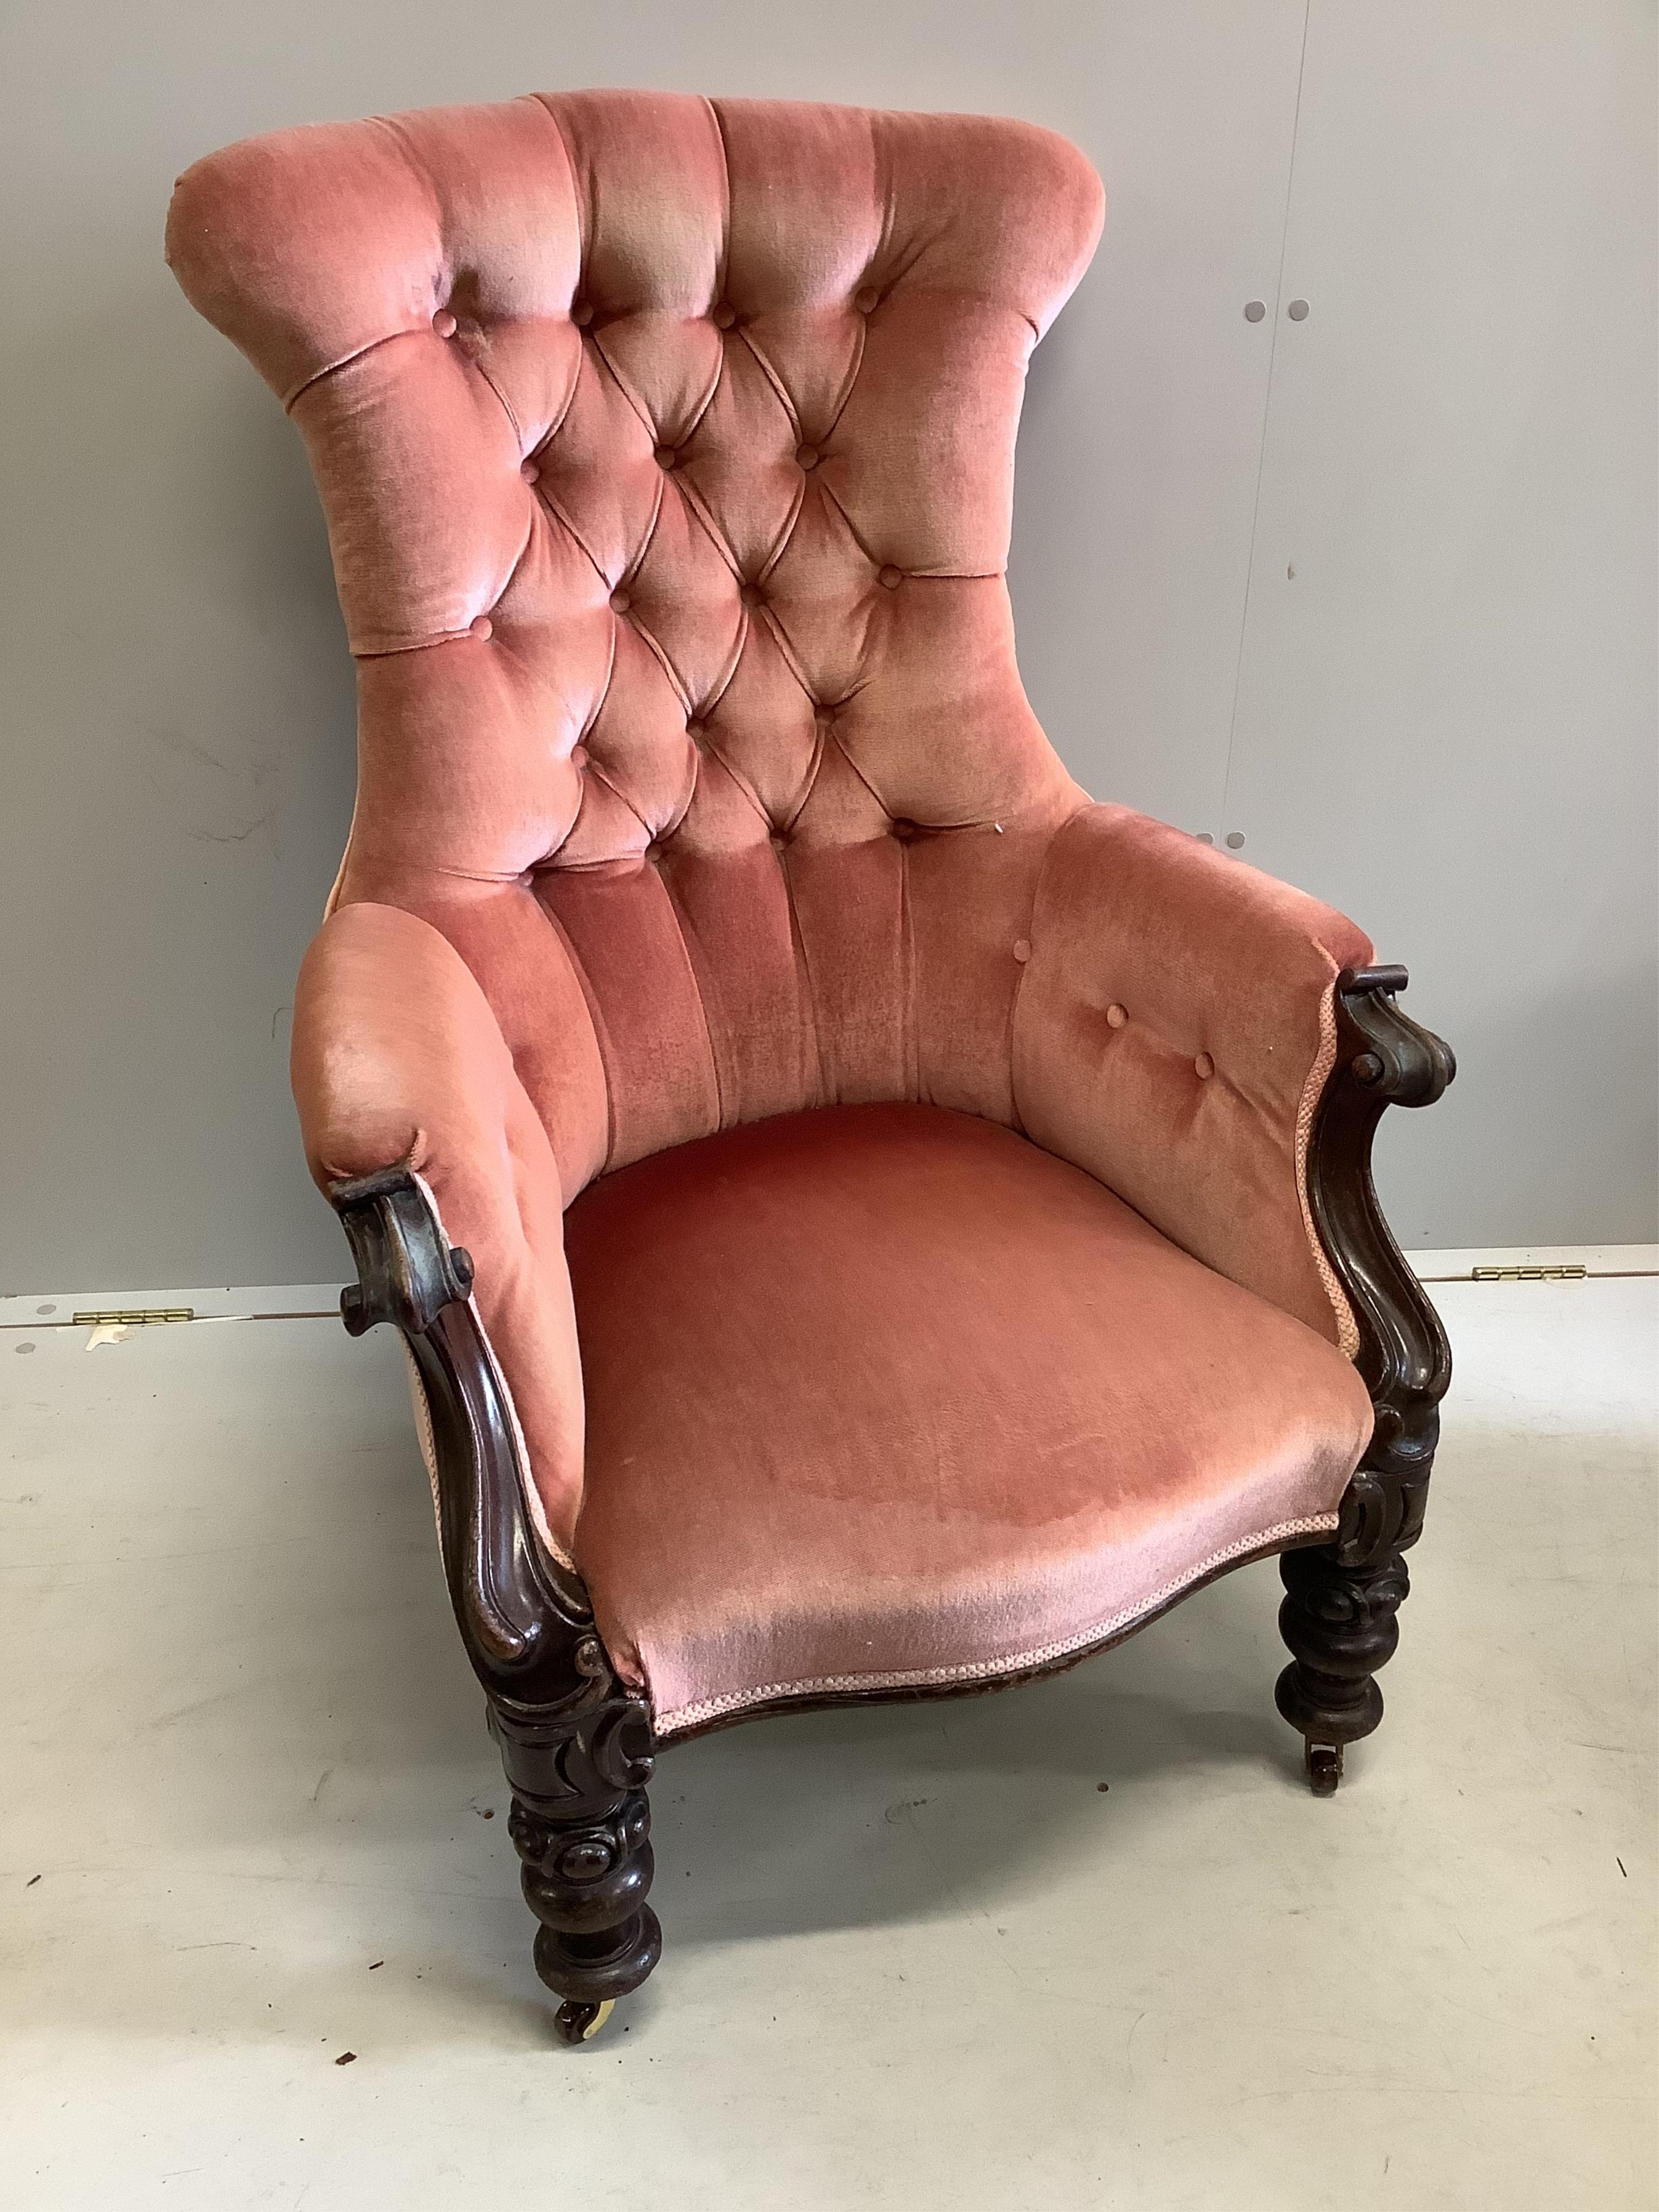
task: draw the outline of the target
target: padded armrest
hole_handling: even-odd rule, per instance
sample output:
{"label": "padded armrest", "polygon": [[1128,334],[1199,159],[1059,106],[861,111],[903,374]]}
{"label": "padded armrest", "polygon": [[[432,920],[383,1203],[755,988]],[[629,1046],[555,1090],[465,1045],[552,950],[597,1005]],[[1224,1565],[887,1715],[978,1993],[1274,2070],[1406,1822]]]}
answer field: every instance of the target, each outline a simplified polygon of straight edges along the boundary
{"label": "padded armrest", "polygon": [[1315,1109],[1335,1057],[1334,982],[1341,970],[1372,961],[1370,941],[1340,913],[1175,830],[1122,807],[1093,805],[1071,818],[1052,841],[1038,883],[1028,960],[1014,1014],[1014,1100],[1024,1129],[1037,1144],[1092,1173],[1188,1253],[1314,1327],[1352,1355],[1358,1340],[1352,1317],[1316,1235],[1307,1200],[1306,1153]]}
{"label": "padded armrest", "polygon": [[301,969],[293,1025],[292,1077],[311,1172],[321,1188],[406,1163],[432,1192],[447,1240],[469,1250],[475,1264],[474,1302],[514,1405],[543,1519],[541,1532],[557,1554],[568,1559],[582,1483],[584,1409],[574,1318],[562,1242],[562,1191],[556,1158],[482,989],[453,945],[429,924],[397,908],[359,903],[338,908],[314,939]]}

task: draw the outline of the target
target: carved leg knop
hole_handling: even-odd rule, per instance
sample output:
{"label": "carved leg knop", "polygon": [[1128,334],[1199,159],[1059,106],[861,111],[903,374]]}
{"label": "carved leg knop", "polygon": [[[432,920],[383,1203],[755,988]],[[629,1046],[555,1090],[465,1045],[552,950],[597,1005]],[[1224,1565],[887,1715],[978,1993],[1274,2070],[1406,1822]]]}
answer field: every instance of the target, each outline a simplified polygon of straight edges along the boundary
{"label": "carved leg knop", "polygon": [[509,1715],[495,1707],[490,1717],[514,1794],[508,1828],[522,1863],[522,1893],[538,1921],[533,1960],[542,1982],[563,2000],[554,2023],[561,2041],[578,2045],[597,2034],[617,1998],[640,1986],[661,1954],[661,1928],[646,1899],[653,1877],[649,1809],[644,1786],[653,1765],[648,1719],[643,1705],[611,1688],[573,1714]]}
{"label": "carved leg knop", "polygon": [[635,1791],[604,1816],[575,1822],[548,1820],[540,1809],[514,1796],[509,1828],[521,1858],[523,1894],[540,1923],[533,1948],[537,1972],[544,1983],[564,2001],[556,2023],[562,2039],[578,2043],[595,2033],[615,1999],[639,1986],[659,1960],[661,1942],[659,1925],[645,1899],[653,1875],[647,1802],[643,1791]]}
{"label": "carved leg knop", "polygon": [[1279,1614],[1280,1632],[1294,1659],[1279,1678],[1275,1698],[1280,1714],[1305,1737],[1308,1778],[1316,1796],[1332,1796],[1341,1778],[1343,1747],[1371,1733],[1381,1721],[1384,1703],[1374,1675],[1394,1654],[1398,1643],[1397,1612],[1410,1588],[1405,1560],[1393,1549],[1370,1565],[1345,1566],[1334,1546],[1287,1552],[1279,1562],[1286,1594]]}

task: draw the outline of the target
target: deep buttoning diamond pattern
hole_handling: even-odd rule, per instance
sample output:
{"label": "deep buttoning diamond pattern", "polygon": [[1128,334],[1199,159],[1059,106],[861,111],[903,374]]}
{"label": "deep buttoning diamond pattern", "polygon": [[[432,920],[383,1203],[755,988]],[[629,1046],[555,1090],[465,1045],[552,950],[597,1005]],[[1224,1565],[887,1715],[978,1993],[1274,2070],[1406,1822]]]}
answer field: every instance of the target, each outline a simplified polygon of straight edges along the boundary
{"label": "deep buttoning diamond pattern", "polygon": [[1038,864],[1053,831],[1084,802],[1034,721],[1018,680],[1006,584],[1015,431],[1028,354],[1086,264],[1101,218],[1098,181],[1073,148],[1024,124],[658,94],[594,92],[284,132],[217,155],[180,180],[168,246],[185,287],[276,386],[307,438],[323,499],[362,705],[359,805],[336,900],[402,906],[441,928],[480,980],[556,1149],[568,1194],[595,1171],[738,1119],[841,1099],[923,1097],[1013,1121],[1008,1035]]}

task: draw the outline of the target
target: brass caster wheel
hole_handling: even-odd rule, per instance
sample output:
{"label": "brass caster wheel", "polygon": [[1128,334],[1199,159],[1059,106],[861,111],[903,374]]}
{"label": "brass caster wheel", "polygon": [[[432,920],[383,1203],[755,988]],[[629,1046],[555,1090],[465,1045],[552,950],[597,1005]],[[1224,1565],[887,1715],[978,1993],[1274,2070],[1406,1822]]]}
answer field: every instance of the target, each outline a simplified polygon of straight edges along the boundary
{"label": "brass caster wheel", "polygon": [[592,2039],[598,2034],[614,2008],[615,1999],[593,2003],[569,2000],[562,2004],[556,2015],[555,2028],[560,2040],[568,2045],[576,2045]]}
{"label": "brass caster wheel", "polygon": [[1343,1772],[1343,1750],[1341,1746],[1320,1743],[1309,1739],[1305,1744],[1306,1767],[1310,1787],[1316,1796],[1328,1797],[1335,1794]]}

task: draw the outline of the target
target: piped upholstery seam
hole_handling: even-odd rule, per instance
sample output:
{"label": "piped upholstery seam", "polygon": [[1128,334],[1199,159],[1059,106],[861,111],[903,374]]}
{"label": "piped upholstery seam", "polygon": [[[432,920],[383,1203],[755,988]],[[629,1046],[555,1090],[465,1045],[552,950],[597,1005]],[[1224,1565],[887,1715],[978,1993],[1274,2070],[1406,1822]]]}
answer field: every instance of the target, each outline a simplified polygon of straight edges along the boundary
{"label": "piped upholstery seam", "polygon": [[905,1059],[904,1076],[908,1097],[919,1100],[921,1094],[921,1059],[917,1005],[915,935],[913,904],[913,866],[910,848],[908,842],[900,842],[900,934],[902,965],[902,1041]]}
{"label": "piped upholstery seam", "polygon": [[805,507],[806,496],[806,485],[804,478],[795,486],[791,507],[772,550],[763,562],[757,581],[763,586],[769,580],[788,548]]}
{"label": "piped upholstery seam", "polygon": [[696,488],[688,479],[681,488],[681,494],[689,511],[695,518],[734,582],[741,585],[744,580],[740,566]]}
{"label": "piped upholstery seam", "polygon": [[[554,909],[532,891],[533,901],[556,937],[568,958],[583,998],[600,1063],[605,1100],[605,1147],[599,1173],[606,1172],[616,1152],[618,1132],[611,1060],[606,1050],[610,1039],[601,1006],[565,927]],[[570,1193],[565,1200],[566,1210],[579,1193]]]}
{"label": "piped upholstery seam", "polygon": [[576,218],[579,270],[585,272],[592,229],[592,211],[582,186],[580,172],[560,118],[552,106],[550,95],[538,92],[529,94],[547,117],[562,150],[571,185],[572,202]]}
{"label": "piped upholstery seam", "polygon": [[854,349],[843,386],[831,410],[829,422],[823,436],[827,444],[838,432],[863,367],[868,339],[867,319],[860,315],[859,319]]}
{"label": "piped upholstery seam", "polygon": [[[465,641],[472,634],[469,627],[434,633],[428,636],[391,644],[360,647],[353,645],[349,647],[354,659],[365,660],[394,657],[399,654],[431,649],[449,642]],[[487,603],[489,614],[495,614],[527,556],[534,538],[536,517],[532,509],[523,542],[516,552],[499,587]]]}
{"label": "piped upholstery seam", "polygon": [[493,615],[498,609],[527,558],[535,538],[537,514],[533,505],[524,538],[499,589],[489,603],[489,612]]}
{"label": "piped upholstery seam", "polygon": [[887,801],[854,759],[837,730],[830,731],[830,738],[859,781],[869,793],[890,823],[897,819]]}
{"label": "piped upholstery seam", "polygon": [[810,677],[787,627],[773,605],[763,602],[758,611],[774,637],[781,658],[804,695],[810,700],[813,697]]}
{"label": "piped upholstery seam", "polygon": [[1264,1553],[1296,1536],[1328,1533],[1337,1527],[1340,1515],[1335,1510],[1283,1522],[1219,1549],[1133,1605],[1068,1637],[999,1658],[934,1668],[829,1675],[770,1684],[693,1702],[655,1716],[655,1734],[660,1739],[718,1717],[779,1699],[993,1680],[1027,1671],[1085,1650],[1146,1618],[1218,1569],[1247,1553]]}
{"label": "piped upholstery seam", "polygon": [[723,1130],[728,1127],[726,1116],[726,1085],[723,1077],[719,1053],[716,1049],[708,1003],[703,992],[699,962],[692,949],[696,929],[688,932],[687,917],[666,876],[659,878],[680,937],[681,945],[702,1021],[714,1087],[716,1129]]}
{"label": "piped upholstery seam", "polygon": [[613,586],[597,553],[590,547],[556,495],[550,489],[543,489],[538,484],[537,492],[540,503],[564,531],[593,570],[595,575],[609,594]]}
{"label": "piped upholstery seam", "polygon": [[641,641],[657,661],[671,686],[678,705],[690,719],[692,702],[686,687],[660,641],[648,627],[635,616],[630,624],[634,633]]}
{"label": "piped upholstery seam", "polygon": [[[1030,917],[1027,923],[1027,938],[1034,961],[1041,950],[1036,920],[1041,900],[1043,880],[1052,861],[1056,843],[1066,829],[1097,803],[1079,789],[1079,804],[1054,828],[1046,843],[1033,873]],[[1008,1024],[1009,1056],[1009,1097],[1016,1128],[1023,1136],[1029,1133],[1018,1093],[1018,1006],[1032,960],[1021,963],[1010,1000]]]}
{"label": "piped upholstery seam", "polygon": [[431,335],[429,325],[415,325],[404,329],[386,332],[334,361],[323,365],[303,379],[282,402],[285,412],[290,415],[299,402],[315,385],[337,374],[385,346],[402,339]]}
{"label": "piped upholstery seam", "polygon": [[1356,1318],[1319,1236],[1312,1213],[1308,1171],[1313,1125],[1324,1090],[1334,1066],[1337,1047],[1335,1013],[1336,962],[1327,950],[1334,972],[1321,995],[1319,1011],[1320,1043],[1302,1091],[1294,1128],[1294,1161],[1297,1193],[1302,1220],[1317,1273],[1332,1307],[1338,1330],[1338,1347],[1352,1361],[1359,1351],[1360,1337]]}
{"label": "piped upholstery seam", "polygon": [[605,350],[597,332],[592,332],[589,337],[595,356],[610,377],[641,426],[651,437],[653,447],[661,441],[658,427],[653,420],[642,396],[635,391],[630,382]]}
{"label": "piped upholstery seam", "polygon": [[522,461],[526,450],[526,441],[523,429],[507,398],[482,361],[473,359],[468,356],[469,363],[497,399],[508,422],[514,436],[514,441]]}
{"label": "piped upholstery seam", "polygon": [[738,333],[783,409],[795,443],[798,447],[805,438],[805,429],[792,395],[787,391],[769,356],[747,328],[741,328]]}
{"label": "piped upholstery seam", "polygon": [[[621,805],[632,816],[644,831],[648,843],[655,841],[655,835],[649,823],[631,801],[598,763],[589,761],[588,774],[610,790]],[[626,860],[628,854],[613,856],[621,860]]]}
{"label": "piped upholstery seam", "polygon": [[707,95],[702,95],[703,104],[708,112],[720,156],[723,186],[723,207],[720,225],[721,246],[718,274],[722,293],[729,273],[732,220],[732,191],[729,152],[723,120],[715,100]]}

